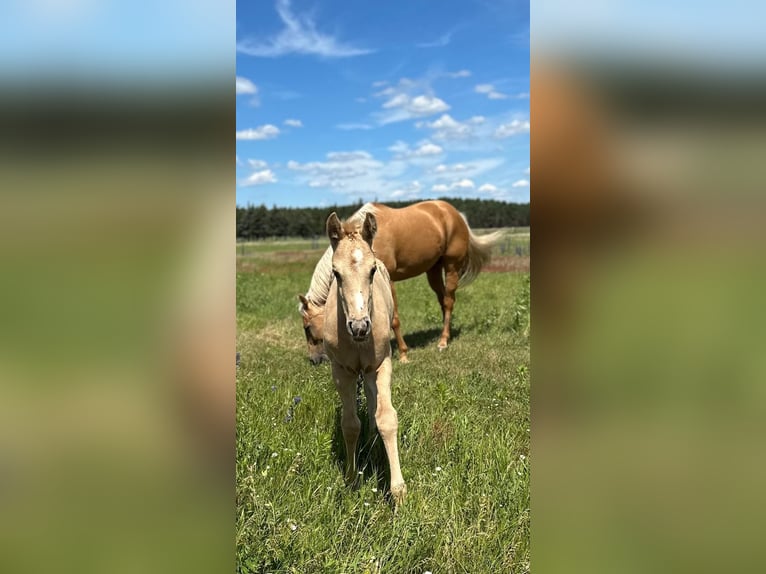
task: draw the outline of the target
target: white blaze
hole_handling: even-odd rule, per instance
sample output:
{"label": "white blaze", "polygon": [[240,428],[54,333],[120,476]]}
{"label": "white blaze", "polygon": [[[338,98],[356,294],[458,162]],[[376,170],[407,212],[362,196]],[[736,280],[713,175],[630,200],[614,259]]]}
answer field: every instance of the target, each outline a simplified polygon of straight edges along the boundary
{"label": "white blaze", "polygon": [[356,266],[360,265],[363,259],[363,253],[361,249],[358,248],[353,251],[352,255],[354,262]]}
{"label": "white blaze", "polygon": [[355,296],[355,301],[358,313],[362,311],[364,307],[364,300],[363,296],[361,292],[357,292]]}

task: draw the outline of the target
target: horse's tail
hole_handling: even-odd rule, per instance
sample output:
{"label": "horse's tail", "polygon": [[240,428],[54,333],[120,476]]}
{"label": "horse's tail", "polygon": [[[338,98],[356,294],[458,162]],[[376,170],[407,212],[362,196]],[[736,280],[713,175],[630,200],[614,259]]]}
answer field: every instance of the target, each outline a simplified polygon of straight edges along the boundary
{"label": "horse's tail", "polygon": [[485,235],[477,236],[472,232],[465,216],[461,214],[466,222],[469,234],[469,240],[468,251],[464,266],[459,281],[459,286],[464,286],[470,284],[479,274],[482,269],[490,260],[493,246],[501,240],[505,233],[503,230],[498,231]]}

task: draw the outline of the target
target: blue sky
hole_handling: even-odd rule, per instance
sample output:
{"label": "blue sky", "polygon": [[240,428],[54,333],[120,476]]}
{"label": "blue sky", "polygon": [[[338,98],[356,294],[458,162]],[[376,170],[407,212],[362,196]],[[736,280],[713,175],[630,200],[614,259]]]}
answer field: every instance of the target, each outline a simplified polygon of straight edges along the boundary
{"label": "blue sky", "polygon": [[452,197],[492,198],[509,201],[529,201],[529,1],[501,0],[399,0],[381,1],[315,0],[237,0],[237,205],[322,206],[372,200],[386,201]]}

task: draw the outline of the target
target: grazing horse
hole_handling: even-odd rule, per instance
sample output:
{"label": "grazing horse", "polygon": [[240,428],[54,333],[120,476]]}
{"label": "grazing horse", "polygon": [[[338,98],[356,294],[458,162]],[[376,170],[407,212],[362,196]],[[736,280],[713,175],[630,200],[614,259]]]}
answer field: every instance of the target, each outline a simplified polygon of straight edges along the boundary
{"label": "grazing horse", "polygon": [[[479,237],[473,234],[463,216],[451,205],[443,201],[424,201],[402,208],[391,208],[379,203],[367,203],[348,219],[361,224],[368,213],[376,216],[378,231],[373,244],[376,257],[383,262],[390,275],[394,309],[392,325],[397,342],[400,362],[407,362],[407,346],[401,334],[396,295],[393,282],[411,278],[426,272],[430,286],[436,294],[443,313],[443,328],[438,345],[439,350],[446,348],[450,335],[450,324],[457,287],[466,285],[474,280],[491,256],[491,247],[503,236],[501,231]],[[333,251],[330,246],[317,264],[307,295],[298,295],[311,363],[318,364],[325,358],[322,351],[324,308],[332,278],[331,263]]]}
{"label": "grazing horse", "polygon": [[407,490],[400,469],[397,441],[398,421],[396,412],[391,402],[391,348],[389,340],[393,311],[393,301],[388,274],[385,267],[373,254],[372,244],[377,228],[375,216],[367,213],[360,229],[358,223],[352,222],[341,223],[334,211],[327,220],[327,232],[331,242],[332,256],[331,262],[333,277],[325,305],[324,330],[324,347],[332,365],[332,376],[342,403],[341,425],[346,449],[346,481],[352,484],[356,479],[356,447],[361,425],[356,412],[357,379],[361,373],[364,378],[364,389],[367,400],[370,430],[377,429],[382,439],[389,463],[391,494],[397,507],[402,501]]}

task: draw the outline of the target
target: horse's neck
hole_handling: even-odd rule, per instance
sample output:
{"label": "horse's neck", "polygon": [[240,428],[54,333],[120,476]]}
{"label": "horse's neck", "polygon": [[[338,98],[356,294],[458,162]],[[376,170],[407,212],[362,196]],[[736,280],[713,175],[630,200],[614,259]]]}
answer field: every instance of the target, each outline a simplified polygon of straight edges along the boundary
{"label": "horse's neck", "polygon": [[332,248],[328,247],[316,266],[311,281],[306,297],[315,304],[321,306],[325,304],[329,293],[330,286],[332,279]]}

